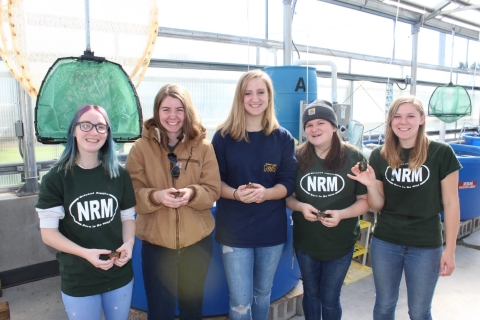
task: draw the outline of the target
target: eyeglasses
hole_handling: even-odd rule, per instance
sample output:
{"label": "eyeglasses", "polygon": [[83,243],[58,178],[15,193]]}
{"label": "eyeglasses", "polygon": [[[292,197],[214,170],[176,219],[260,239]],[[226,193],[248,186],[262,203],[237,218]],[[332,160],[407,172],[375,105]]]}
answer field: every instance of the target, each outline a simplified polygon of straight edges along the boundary
{"label": "eyeglasses", "polygon": [[177,163],[178,163],[178,159],[175,153],[168,153],[168,155],[167,155],[170,162],[174,165],[171,170],[171,176],[176,179],[179,177],[180,173],[180,168]]}
{"label": "eyeglasses", "polygon": [[90,132],[93,128],[94,127],[96,128],[97,132],[103,134],[108,132],[109,128],[109,126],[105,124],[93,124],[89,122],[79,122],[75,125],[78,125],[82,131],[86,132]]}

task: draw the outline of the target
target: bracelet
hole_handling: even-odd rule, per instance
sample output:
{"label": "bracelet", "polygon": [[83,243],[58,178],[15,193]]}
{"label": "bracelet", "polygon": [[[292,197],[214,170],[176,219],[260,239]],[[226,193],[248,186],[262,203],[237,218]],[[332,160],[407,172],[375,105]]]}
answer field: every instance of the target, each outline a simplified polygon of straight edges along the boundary
{"label": "bracelet", "polygon": [[237,201],[239,200],[237,199],[236,196],[237,189],[235,189],[233,193],[233,198]]}

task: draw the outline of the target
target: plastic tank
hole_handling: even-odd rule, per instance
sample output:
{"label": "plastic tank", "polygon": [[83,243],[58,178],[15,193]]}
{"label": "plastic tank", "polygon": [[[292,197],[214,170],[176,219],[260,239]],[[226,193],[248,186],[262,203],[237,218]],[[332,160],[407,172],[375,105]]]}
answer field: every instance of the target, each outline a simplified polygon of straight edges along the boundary
{"label": "plastic tank", "polygon": [[[480,147],[471,145],[457,144],[450,144],[463,168],[459,172],[459,182],[458,189],[460,205],[460,220],[464,221],[472,219],[480,216],[480,207],[477,200],[480,199],[480,185],[477,184],[480,182]],[[443,211],[441,215],[443,222]]]}
{"label": "plastic tank", "polygon": [[464,139],[466,145],[469,145],[480,146],[480,135],[477,133],[466,133],[462,135]]}
{"label": "plastic tank", "polygon": [[[208,271],[204,289],[203,316],[211,316],[228,314],[229,310],[229,294],[219,245],[214,239],[212,257]],[[300,278],[300,270],[296,259],[292,267],[293,248],[292,243],[292,234],[293,232],[291,215],[292,211],[287,209],[286,215],[288,220],[287,235],[287,242],[284,247],[282,255],[274,278],[271,296],[271,301],[278,299],[284,295],[296,286]],[[134,283],[131,307],[137,309],[147,311],[147,305],[141,265],[142,261],[141,255],[142,241],[136,237],[132,260],[135,280]],[[211,209],[213,216],[216,217],[216,209],[215,207]],[[215,237],[215,229],[212,236]],[[177,309],[176,316],[179,314]]]}
{"label": "plastic tank", "polygon": [[317,99],[317,81],[316,68],[303,66],[275,66],[273,67],[265,67],[264,71],[271,77],[274,87],[275,94],[274,98],[277,117],[281,126],[285,128],[299,141],[300,111],[300,101],[305,101],[310,103]]}

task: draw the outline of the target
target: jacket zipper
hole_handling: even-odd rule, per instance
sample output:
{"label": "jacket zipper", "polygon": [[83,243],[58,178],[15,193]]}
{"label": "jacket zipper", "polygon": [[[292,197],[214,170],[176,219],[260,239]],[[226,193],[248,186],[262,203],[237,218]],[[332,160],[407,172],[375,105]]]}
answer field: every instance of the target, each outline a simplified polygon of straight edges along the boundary
{"label": "jacket zipper", "polygon": [[175,209],[176,215],[176,248],[177,250],[180,249],[179,238],[179,213],[178,208]]}

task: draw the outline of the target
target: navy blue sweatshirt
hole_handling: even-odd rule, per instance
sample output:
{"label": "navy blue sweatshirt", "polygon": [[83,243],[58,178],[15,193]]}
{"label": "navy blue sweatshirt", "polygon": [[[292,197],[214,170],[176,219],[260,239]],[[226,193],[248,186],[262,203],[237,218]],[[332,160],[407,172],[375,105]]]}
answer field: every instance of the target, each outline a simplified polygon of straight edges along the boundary
{"label": "navy blue sweatshirt", "polygon": [[[295,156],[294,140],[291,134],[285,129],[281,127],[267,136],[262,132],[248,132],[249,142],[243,141],[236,141],[228,134],[223,138],[218,130],[212,140],[219,166],[221,180],[231,187],[235,189],[250,182],[260,184],[267,189],[281,183],[287,190],[287,197],[294,192],[297,163]],[[286,242],[287,223],[286,212],[286,203],[284,198],[279,200],[268,200],[258,204],[254,203],[246,204],[242,202],[230,199],[221,198],[217,201],[216,218],[216,241],[225,245],[245,248],[262,247],[278,245]]]}

